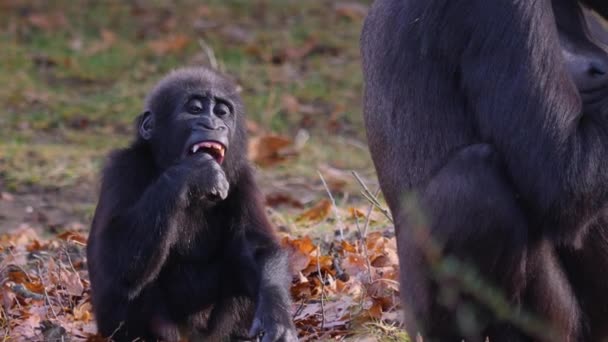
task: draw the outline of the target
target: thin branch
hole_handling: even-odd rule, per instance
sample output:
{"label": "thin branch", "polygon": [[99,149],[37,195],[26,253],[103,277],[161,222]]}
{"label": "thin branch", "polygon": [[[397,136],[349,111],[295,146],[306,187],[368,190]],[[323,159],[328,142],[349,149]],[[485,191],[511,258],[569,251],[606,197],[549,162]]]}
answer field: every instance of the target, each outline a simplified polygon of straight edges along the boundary
{"label": "thin branch", "polygon": [[209,62],[210,66],[214,69],[221,71],[213,50],[202,38],[198,40],[199,44],[206,56]]}
{"label": "thin branch", "polygon": [[321,273],[320,262],[320,258],[321,250],[320,246],[318,246],[317,255],[317,270],[319,279],[321,283],[321,301],[322,317],[321,328],[319,329],[323,330],[324,329],[325,321],[325,317],[324,296],[324,290],[325,284]]}
{"label": "thin branch", "polygon": [[41,282],[44,291],[44,295],[48,304],[49,307],[52,313],[54,318],[59,322],[59,319],[57,314],[55,311],[49,295],[44,281],[43,280],[42,274],[40,266],[40,262],[37,262],[37,268],[40,282]]}
{"label": "thin branch", "polygon": [[361,191],[361,194],[369,201],[392,223],[393,219],[391,216],[390,211],[384,207],[382,205],[377,198],[377,195],[374,195],[360,177],[356,171],[352,171],[353,175],[361,186],[365,189]]}
{"label": "thin branch", "polygon": [[[367,268],[369,280],[370,285],[373,281],[373,278],[371,268],[371,264],[368,252],[366,240],[366,230],[362,231],[359,223],[359,219],[358,215],[355,215],[355,218],[356,226],[360,236],[360,242],[362,246]],[[371,210],[368,213],[368,217],[369,217]],[[370,208],[373,208],[373,205],[370,205]],[[369,219],[366,221],[369,222]],[[367,228],[367,223],[366,226]]]}
{"label": "thin branch", "polygon": [[320,178],[329,197],[332,203],[332,207],[336,218],[341,240],[344,240],[344,225],[339,214],[335,199],[334,198],[325,180],[320,171],[317,171]]}

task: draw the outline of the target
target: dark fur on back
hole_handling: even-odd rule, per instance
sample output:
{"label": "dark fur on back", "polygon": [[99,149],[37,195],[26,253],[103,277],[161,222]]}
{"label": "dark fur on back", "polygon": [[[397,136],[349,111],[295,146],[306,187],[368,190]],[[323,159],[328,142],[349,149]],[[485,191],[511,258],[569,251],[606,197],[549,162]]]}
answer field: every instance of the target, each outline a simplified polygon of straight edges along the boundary
{"label": "dark fur on back", "polygon": [[[365,22],[361,38],[364,81],[364,115],[369,145],[382,189],[395,219],[401,267],[401,287],[409,333],[425,332],[431,341],[482,340],[489,334],[491,341],[527,341],[531,338],[552,340],[495,317],[470,296],[460,294],[447,304],[439,300],[442,285],[431,271],[426,233],[438,243],[444,255],[454,256],[472,266],[491,284],[499,289],[514,308],[526,307],[550,323],[562,341],[597,341],[605,336],[607,321],[596,314],[608,306],[608,296],[591,289],[608,283],[608,277],[600,276],[583,284],[579,281],[581,265],[598,270],[608,265],[608,257],[597,258],[596,250],[608,250],[606,228],[596,222],[603,219],[608,197],[608,85],[605,81],[595,91],[602,92],[595,103],[585,103],[564,60],[558,29],[570,32],[586,32],[576,2],[569,0],[523,1],[376,0]],[[580,48],[583,63],[590,57],[603,62],[606,57],[589,38],[580,35],[573,41]],[[469,330],[463,329],[457,321],[463,307],[473,308],[471,316],[480,325]],[[427,220],[420,223],[404,199],[411,199],[413,194]],[[599,0],[583,1],[605,17],[608,13],[607,3]],[[552,6],[560,9],[570,20],[557,25]],[[591,304],[585,291],[594,293],[598,301]]]}

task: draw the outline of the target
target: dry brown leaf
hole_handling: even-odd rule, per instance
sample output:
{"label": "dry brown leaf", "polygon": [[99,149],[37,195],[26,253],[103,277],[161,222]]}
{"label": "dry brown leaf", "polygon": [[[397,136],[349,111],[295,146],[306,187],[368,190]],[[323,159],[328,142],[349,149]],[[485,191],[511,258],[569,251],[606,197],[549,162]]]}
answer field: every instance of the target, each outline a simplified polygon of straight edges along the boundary
{"label": "dry brown leaf", "polygon": [[293,196],[289,193],[285,192],[280,192],[276,192],[270,193],[266,195],[266,205],[272,207],[276,207],[282,205],[288,205],[297,208],[302,208],[303,204],[300,199]]}
{"label": "dry brown leaf", "polygon": [[282,97],[281,101],[282,103],[282,107],[290,114],[296,114],[299,112],[300,104],[299,100],[294,96],[289,94],[287,94]]}
{"label": "dry brown leaf", "polygon": [[68,26],[67,25],[67,20],[63,12],[57,11],[58,12],[46,13],[31,13],[27,18],[28,23],[34,27],[43,30],[47,31],[54,30]]}
{"label": "dry brown leaf", "polygon": [[7,246],[7,245],[18,246],[25,246],[29,244],[35,240],[41,240],[38,234],[35,229],[26,224],[21,224],[17,229],[11,232],[11,234],[4,234],[0,235],[0,245]]}
{"label": "dry brown leaf", "polygon": [[352,177],[348,171],[332,167],[328,165],[320,165],[319,170],[323,176],[328,186],[332,192],[337,192],[342,191],[347,184],[347,179],[350,179]]}
{"label": "dry brown leaf", "polygon": [[346,273],[352,276],[356,276],[363,272],[367,272],[366,262],[365,259],[362,255],[351,253],[347,253],[346,258],[343,260],[342,265],[343,268]]}
{"label": "dry brown leaf", "polygon": [[67,272],[61,272],[60,278],[59,280],[59,284],[64,287],[67,293],[72,296],[77,296],[77,297],[81,296],[84,290],[84,287],[81,281],[80,277],[77,273]]}
{"label": "dry brown leaf", "polygon": [[115,33],[111,31],[106,29],[102,29],[101,34],[101,39],[93,43],[86,51],[86,55],[93,55],[106,50],[112,47],[116,41],[117,37]]}
{"label": "dry brown leaf", "polygon": [[303,270],[307,268],[310,264],[312,259],[311,254],[316,248],[311,239],[307,237],[300,239],[291,240],[289,237],[285,237],[282,241],[283,246],[288,250],[289,254],[290,263],[290,267],[294,275]]}
{"label": "dry brown leaf", "polygon": [[186,48],[190,41],[190,38],[184,35],[176,34],[177,35],[172,35],[159,39],[149,42],[149,47],[154,53],[158,55],[162,55],[181,52]]}
{"label": "dry brown leaf", "polygon": [[288,60],[297,60],[307,56],[318,46],[318,42],[316,37],[311,37],[305,41],[302,45],[295,47],[288,47],[283,50],[280,55],[284,56],[283,61]]}
{"label": "dry brown leaf", "polygon": [[373,319],[381,319],[382,315],[382,307],[381,303],[378,302],[374,300],[373,299],[371,307],[367,308],[366,312],[369,317]]}
{"label": "dry brown leaf", "polygon": [[305,254],[310,254],[317,249],[313,242],[311,238],[307,236],[297,239],[290,239],[289,237],[285,237],[282,241],[283,245],[301,252]]}
{"label": "dry brown leaf", "polygon": [[315,286],[309,282],[305,282],[307,283],[299,283],[291,286],[290,290],[291,294],[294,299],[307,299],[311,297],[312,295],[312,291],[311,289]]}
{"label": "dry brown leaf", "polygon": [[383,255],[380,255],[376,257],[371,261],[371,265],[374,267],[384,267],[389,266],[391,265],[391,261],[387,256]]}
{"label": "dry brown leaf", "polygon": [[295,220],[297,222],[306,222],[304,221],[313,222],[317,222],[323,220],[328,217],[331,211],[332,205],[331,201],[327,199],[323,199],[316,204],[316,205],[299,215]]}
{"label": "dry brown leaf", "polygon": [[11,194],[7,192],[0,192],[0,200],[7,201],[11,202],[14,201],[14,196]]}
{"label": "dry brown leaf", "polygon": [[303,275],[308,275],[318,272],[319,266],[322,272],[333,272],[332,267],[333,259],[329,256],[324,255],[326,256],[320,256],[318,261],[317,263],[317,258],[311,258],[311,262],[309,266],[303,270],[302,271]]}
{"label": "dry brown leaf", "polygon": [[351,218],[356,219],[356,218],[363,219],[366,217],[366,214],[361,210],[357,208],[351,207],[348,210]]}
{"label": "dry brown leaf", "polygon": [[41,322],[41,318],[39,315],[31,314],[24,319],[20,321],[16,328],[11,331],[11,335],[18,336],[25,341],[33,341],[37,340],[39,328]]}
{"label": "dry brown leaf", "polygon": [[352,253],[356,253],[357,252],[357,248],[353,245],[344,240],[343,239],[340,243],[343,251]]}
{"label": "dry brown leaf", "polygon": [[247,131],[251,136],[259,134],[262,132],[262,129],[259,124],[251,120],[246,120],[246,125]]}
{"label": "dry brown leaf", "polygon": [[374,252],[378,252],[382,253],[384,250],[385,244],[387,239],[383,236],[381,232],[372,232],[367,235],[366,239],[366,243],[368,251]]}
{"label": "dry brown leaf", "polygon": [[91,303],[87,302],[85,302],[80,305],[76,306],[73,310],[73,314],[75,319],[80,321],[89,322],[92,318],[92,307]]}
{"label": "dry brown leaf", "polygon": [[81,243],[79,244],[85,245],[88,239],[81,234],[77,232],[73,231],[66,231],[56,236],[58,237],[57,238],[67,241]]}
{"label": "dry brown leaf", "polygon": [[5,285],[1,287],[0,292],[2,300],[3,307],[6,309],[11,309],[16,302],[16,294],[10,290],[10,288],[6,285]]}
{"label": "dry brown leaf", "polygon": [[249,141],[248,154],[249,158],[257,164],[264,167],[271,166],[286,160],[288,156],[293,155],[294,151],[288,148],[293,145],[292,140],[286,137],[277,135],[264,135],[266,136],[255,137]]}
{"label": "dry brown leaf", "polygon": [[335,3],[334,8],[335,12],[340,16],[348,18],[352,20],[360,20],[366,16],[368,10],[367,6],[359,3],[353,2],[340,2],[336,4]]}
{"label": "dry brown leaf", "polygon": [[41,243],[37,240],[33,240],[30,244],[26,246],[26,250],[29,252],[39,251],[42,247]]}
{"label": "dry brown leaf", "polygon": [[310,263],[312,258],[308,255],[299,251],[294,251],[294,252],[290,254],[290,264],[291,268],[294,273],[298,272],[298,273],[306,268]]}
{"label": "dry brown leaf", "polygon": [[29,276],[19,269],[17,270],[10,270],[8,273],[8,279],[16,283],[24,285],[27,290],[31,292],[37,293],[39,294],[44,293],[44,287],[39,279],[31,276]]}

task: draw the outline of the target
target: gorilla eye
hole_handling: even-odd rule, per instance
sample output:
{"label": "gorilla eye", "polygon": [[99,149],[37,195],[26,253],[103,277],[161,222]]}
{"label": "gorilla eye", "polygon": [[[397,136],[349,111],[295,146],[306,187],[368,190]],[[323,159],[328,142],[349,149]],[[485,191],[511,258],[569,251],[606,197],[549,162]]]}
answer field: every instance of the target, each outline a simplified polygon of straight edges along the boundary
{"label": "gorilla eye", "polygon": [[217,102],[213,109],[213,113],[219,116],[223,116],[229,114],[231,111],[228,105],[224,103],[220,102]]}
{"label": "gorilla eye", "polygon": [[201,101],[197,99],[192,99],[194,100],[189,101],[186,107],[188,112],[190,113],[197,114],[202,112],[203,110],[203,105]]}

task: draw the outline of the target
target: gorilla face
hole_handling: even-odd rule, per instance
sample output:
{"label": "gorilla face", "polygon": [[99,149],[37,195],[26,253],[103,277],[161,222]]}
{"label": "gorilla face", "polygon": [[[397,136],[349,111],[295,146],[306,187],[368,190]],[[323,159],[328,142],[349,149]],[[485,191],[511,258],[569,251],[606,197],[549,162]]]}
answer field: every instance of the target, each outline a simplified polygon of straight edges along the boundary
{"label": "gorilla face", "polygon": [[582,9],[576,1],[557,1],[552,2],[564,61],[570,75],[580,94],[585,114],[601,113],[606,111],[608,104],[608,54],[592,35],[587,25]]}
{"label": "gorilla face", "polygon": [[[218,164],[223,165],[229,154],[234,136],[243,136],[237,127],[242,116],[238,109],[242,107],[240,98],[233,87],[218,87],[216,78],[221,76],[213,74],[201,76],[191,73],[177,73],[170,75],[167,81],[162,83],[152,92],[154,96],[147,102],[147,109],[140,120],[139,131],[140,137],[149,142],[153,149],[160,166],[164,168],[196,154],[205,153],[210,155]],[[226,81],[221,84],[231,84]],[[171,87],[166,86],[169,82]]]}

